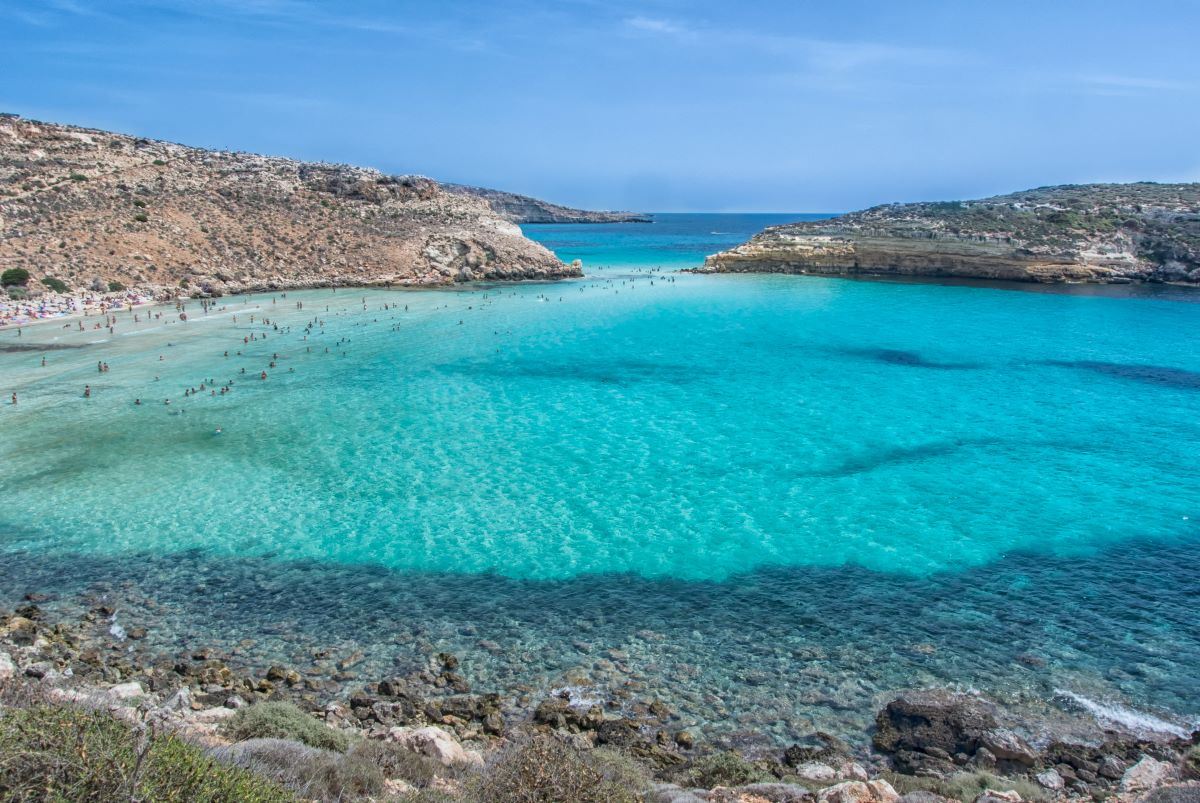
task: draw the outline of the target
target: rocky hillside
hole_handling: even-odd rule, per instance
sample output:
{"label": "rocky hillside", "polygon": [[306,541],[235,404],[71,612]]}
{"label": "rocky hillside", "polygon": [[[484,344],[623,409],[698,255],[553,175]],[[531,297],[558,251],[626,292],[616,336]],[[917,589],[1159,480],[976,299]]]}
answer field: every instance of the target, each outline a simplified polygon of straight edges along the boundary
{"label": "rocky hillside", "polygon": [[0,270],[23,267],[33,275],[32,289],[46,276],[64,281],[72,289],[100,288],[114,282],[129,287],[189,288],[215,294],[262,288],[378,284],[429,285],[476,279],[542,279],[580,275],[579,265],[565,266],[550,251],[524,238],[517,226],[496,214],[485,200],[446,191],[434,180],[410,176],[389,176],[370,169],[200,149],[95,130],[32,121],[0,115]]}
{"label": "rocky hillside", "polygon": [[884,205],[830,219],[770,227],[739,247],[708,257],[702,270],[710,272],[766,272],[834,275],[891,275],[981,278],[1042,282],[1103,282],[1164,281],[1200,283],[1200,184],[1135,183],[1079,185],[1049,187],[973,201]]}
{"label": "rocky hillside", "polygon": [[482,198],[487,201],[493,210],[503,218],[517,224],[536,223],[601,223],[652,222],[650,217],[641,213],[579,210],[546,202],[531,197],[501,191],[463,185],[443,183],[442,187],[449,192]]}

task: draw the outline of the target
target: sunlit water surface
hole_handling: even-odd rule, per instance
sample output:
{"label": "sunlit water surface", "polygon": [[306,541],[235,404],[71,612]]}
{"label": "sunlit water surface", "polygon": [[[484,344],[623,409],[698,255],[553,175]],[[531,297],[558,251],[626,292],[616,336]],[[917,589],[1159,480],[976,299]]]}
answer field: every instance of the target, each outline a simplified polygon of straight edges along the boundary
{"label": "sunlit water surface", "polygon": [[20,402],[0,410],[0,605],[37,590],[64,600],[88,590],[156,602],[150,609],[129,602],[125,620],[150,627],[149,645],[231,644],[254,638],[244,662],[300,661],[316,647],[366,651],[363,680],[422,664],[431,651],[456,651],[476,689],[505,691],[526,683],[530,700],[555,686],[591,684],[590,695],[660,696],[679,712],[681,724],[781,741],[819,726],[859,736],[889,691],[928,684],[978,688],[1022,705],[1070,707],[1066,691],[1118,710],[1137,708],[1184,728],[1200,714],[1200,349],[1200,294],[1169,288],[1059,292],[773,276],[702,276],[674,273],[768,225],[797,216],[664,216],[652,225],[526,227],[566,259],[583,258],[592,275],[576,282],[431,291],[339,290],[228,298],[206,315],[191,301],[186,323],[169,307],[159,320],[80,333],[53,323],[0,333],[0,349],[48,347],[0,353],[4,397],[16,390]]}

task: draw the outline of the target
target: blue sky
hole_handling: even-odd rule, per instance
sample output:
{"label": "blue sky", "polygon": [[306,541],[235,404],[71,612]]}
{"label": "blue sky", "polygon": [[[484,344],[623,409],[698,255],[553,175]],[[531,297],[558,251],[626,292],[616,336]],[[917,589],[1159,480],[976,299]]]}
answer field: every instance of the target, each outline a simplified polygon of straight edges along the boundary
{"label": "blue sky", "polygon": [[578,206],[665,211],[840,211],[891,201],[972,197],[1054,183],[1137,180],[1200,181],[1200,3],[1195,0],[980,2],[677,0],[623,3],[616,0],[391,2],[376,0],[0,0],[0,111],[206,146],[357,164],[516,191]]}

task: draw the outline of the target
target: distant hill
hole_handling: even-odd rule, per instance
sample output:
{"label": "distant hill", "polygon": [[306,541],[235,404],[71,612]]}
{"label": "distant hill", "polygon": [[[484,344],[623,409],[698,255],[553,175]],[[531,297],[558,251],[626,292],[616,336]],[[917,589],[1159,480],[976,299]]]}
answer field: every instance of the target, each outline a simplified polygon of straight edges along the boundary
{"label": "distant hill", "polygon": [[1200,184],[1135,183],[1075,185],[1048,187],[972,201],[884,205],[830,219],[770,227],[738,247],[708,257],[702,270],[709,272],[763,272],[844,275],[946,276],[1048,282],[1107,282],[1160,281],[1200,283]]}
{"label": "distant hill", "polygon": [[482,198],[487,201],[495,212],[510,221],[518,224],[533,223],[602,223],[651,222],[652,218],[641,213],[579,210],[546,202],[527,196],[495,190],[456,184],[443,183],[442,187],[450,192]]}
{"label": "distant hill", "polygon": [[180,288],[216,294],[263,288],[377,284],[428,285],[478,279],[547,279],[581,274],[579,265],[565,265],[544,247],[529,240],[481,198],[447,190],[431,179],[414,176],[389,176],[372,169],[202,149],[96,130],[32,121],[5,114],[0,117],[0,270],[22,267],[34,275],[29,287],[41,289],[43,277],[60,279],[73,289],[100,288],[113,281],[129,287]]}

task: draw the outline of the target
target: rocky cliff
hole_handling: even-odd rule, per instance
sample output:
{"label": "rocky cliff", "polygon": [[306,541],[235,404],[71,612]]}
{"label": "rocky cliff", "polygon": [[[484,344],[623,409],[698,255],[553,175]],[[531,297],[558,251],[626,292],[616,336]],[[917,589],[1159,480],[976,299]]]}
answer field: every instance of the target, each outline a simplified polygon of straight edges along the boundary
{"label": "rocky cliff", "polygon": [[498,215],[511,222],[520,224],[531,223],[601,223],[652,222],[650,217],[641,213],[580,210],[545,202],[535,198],[496,190],[455,184],[442,183],[441,187],[450,192],[484,199]]}
{"label": "rocky cliff", "polygon": [[708,257],[702,270],[708,272],[767,272],[830,275],[882,275],[979,278],[1043,282],[1102,282],[1165,281],[1200,283],[1200,184],[1131,183],[1048,187],[974,201],[885,205],[829,219],[770,227],[736,248]]}
{"label": "rocky cliff", "polygon": [[99,288],[111,282],[140,287],[191,288],[192,292],[224,293],[263,288],[379,284],[430,285],[477,279],[543,279],[580,275],[579,265],[565,266],[551,252],[523,237],[516,225],[496,214],[485,200],[446,191],[437,182],[423,177],[386,175],[371,169],[200,149],[95,130],[32,121],[0,115],[0,269],[25,268],[34,278],[29,287],[40,287],[39,279],[53,277],[76,289]]}

